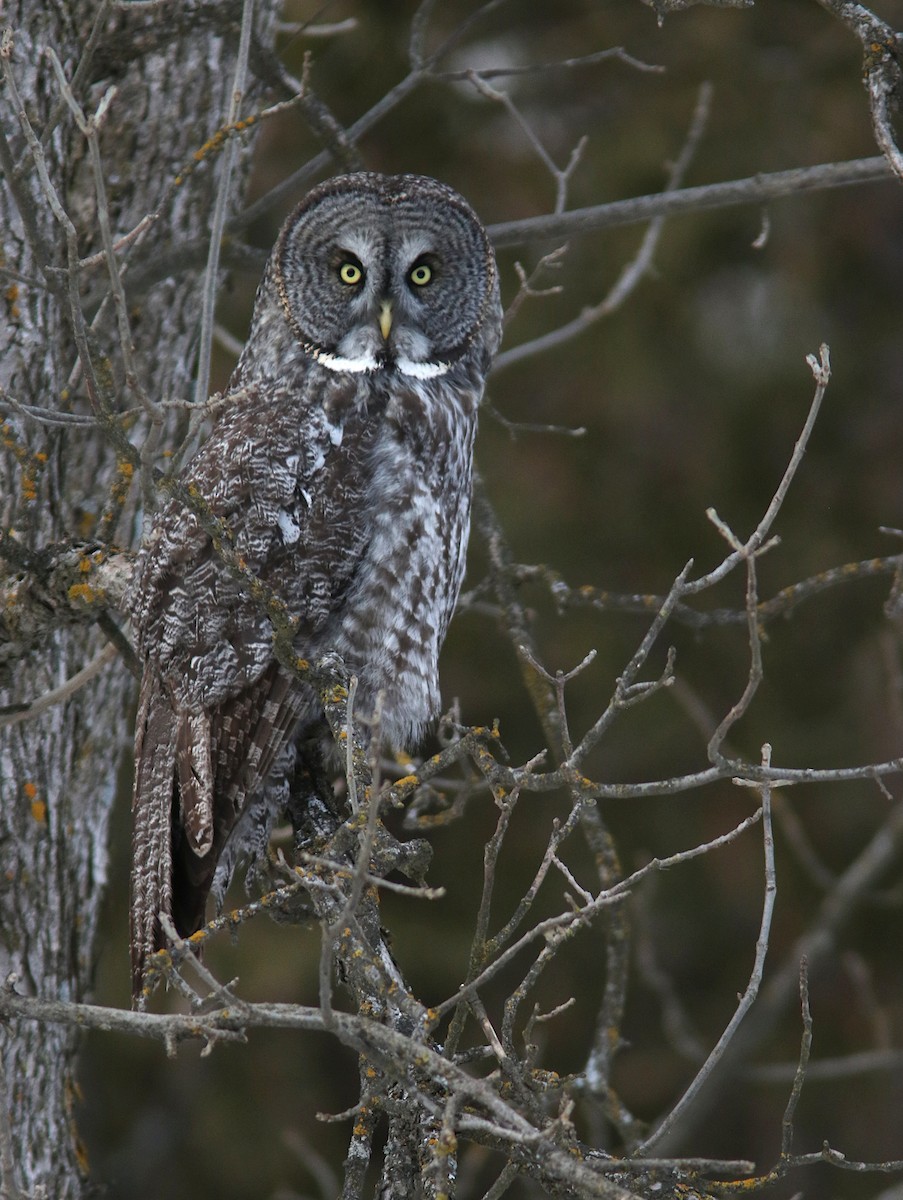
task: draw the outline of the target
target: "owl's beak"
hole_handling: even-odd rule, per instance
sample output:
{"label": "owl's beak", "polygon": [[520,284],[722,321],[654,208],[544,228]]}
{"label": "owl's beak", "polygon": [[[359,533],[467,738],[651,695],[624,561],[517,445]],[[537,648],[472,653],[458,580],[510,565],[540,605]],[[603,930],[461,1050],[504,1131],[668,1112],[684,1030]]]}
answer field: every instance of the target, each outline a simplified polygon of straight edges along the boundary
{"label": "owl's beak", "polygon": [[392,307],[390,301],[383,301],[380,311],[379,320],[379,327],[384,340],[388,340],[389,335],[392,323]]}

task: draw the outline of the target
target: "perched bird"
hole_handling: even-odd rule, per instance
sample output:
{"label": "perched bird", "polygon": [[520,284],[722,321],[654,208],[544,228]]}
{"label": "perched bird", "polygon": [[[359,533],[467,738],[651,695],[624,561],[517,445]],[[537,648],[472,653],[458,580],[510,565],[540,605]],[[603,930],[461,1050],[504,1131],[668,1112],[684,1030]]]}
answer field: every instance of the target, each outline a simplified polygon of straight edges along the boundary
{"label": "perched bird", "polygon": [[336,653],[358,678],[356,712],[371,714],[382,692],[381,735],[394,749],[412,748],[439,707],[437,661],[462,580],[470,518],[473,444],[479,403],[502,326],[496,264],[486,233],[470,206],[452,189],[428,177],[356,173],[332,179],[310,192],[284,224],[257,292],[251,329],[211,434],[181,476],[182,491],[164,507],[138,556],[132,593],[132,622],[143,670],[136,727],[131,925],[133,988],[141,992],[148,956],[161,942],[159,913],[168,914],[183,937],[203,925],[209,893],[220,903],[238,860],[262,855],[274,820],[288,801],[298,749],[323,720],[316,691],[276,660],[270,623],[262,603],[214,545],[219,528],[236,559],[282,601],[298,624],[293,647],[306,660]]}

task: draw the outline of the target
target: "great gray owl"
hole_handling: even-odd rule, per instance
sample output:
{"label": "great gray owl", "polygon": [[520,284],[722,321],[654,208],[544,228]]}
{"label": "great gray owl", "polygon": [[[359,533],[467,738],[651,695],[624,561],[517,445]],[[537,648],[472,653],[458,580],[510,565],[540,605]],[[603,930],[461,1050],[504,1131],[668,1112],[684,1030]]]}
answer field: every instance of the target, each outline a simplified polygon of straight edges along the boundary
{"label": "great gray owl", "polygon": [[[355,711],[371,714],[381,691],[383,738],[396,749],[411,747],[438,709],[437,659],[461,584],[470,517],[473,439],[485,378],[502,329],[494,254],[483,228],[468,204],[452,189],[430,178],[357,173],[333,179],[312,191],[285,222],[257,293],[250,332],[212,433],[180,477],[184,488],[228,535],[232,550],[298,618],[295,650],[309,660],[334,651],[359,678]],[[292,752],[322,719],[315,691],[275,660],[270,622],[245,582],[228,569],[197,513],[176,497],[163,510],[138,557],[131,617],[143,670],[136,729],[131,934],[134,989],[141,990],[148,956],[160,942],[159,912],[168,913],[183,936],[202,925],[209,892],[220,902],[238,859],[260,854],[289,788]]]}

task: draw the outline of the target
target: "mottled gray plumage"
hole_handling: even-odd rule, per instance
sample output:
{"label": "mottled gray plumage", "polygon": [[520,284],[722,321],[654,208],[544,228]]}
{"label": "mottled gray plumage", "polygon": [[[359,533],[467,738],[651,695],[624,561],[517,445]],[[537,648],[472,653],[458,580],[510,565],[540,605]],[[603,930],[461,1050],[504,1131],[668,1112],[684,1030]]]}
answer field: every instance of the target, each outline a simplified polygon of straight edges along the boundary
{"label": "mottled gray plumage", "polygon": [[[469,525],[473,442],[478,403],[502,327],[496,268],[484,230],[464,199],[429,178],[361,173],[334,179],[311,192],[285,223],[259,287],[249,336],[212,435],[183,473],[182,481],[230,531],[234,549],[299,620],[296,650],[310,660],[335,651],[358,676],[357,712],[370,713],[381,690],[383,736],[396,748],[411,747],[438,711],[437,659],[461,584]],[[169,913],[183,935],[201,926],[210,889],[220,901],[239,857],[260,855],[274,817],[286,799],[295,749],[322,718],[315,693],[274,660],[270,623],[243,583],[230,574],[198,518],[176,499],[163,510],[136,564],[132,620],[144,669],[136,730],[132,894],[132,953],[134,989],[142,986],[147,956],[159,942],[158,912]]]}

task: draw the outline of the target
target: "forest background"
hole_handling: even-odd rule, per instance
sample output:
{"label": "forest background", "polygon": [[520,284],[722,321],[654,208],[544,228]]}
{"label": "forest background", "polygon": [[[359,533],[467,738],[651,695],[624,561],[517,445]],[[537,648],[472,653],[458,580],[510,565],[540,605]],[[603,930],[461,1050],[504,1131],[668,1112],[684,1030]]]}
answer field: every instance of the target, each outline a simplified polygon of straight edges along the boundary
{"label": "forest background", "polygon": [[[799,973],[800,947],[811,951],[812,1064],[794,1116],[794,1148],[816,1154],[825,1143],[863,1164],[903,1158],[903,911],[900,769],[867,770],[896,760],[903,746],[903,628],[892,590],[903,521],[903,183],[884,180],[672,215],[653,231],[634,223],[498,246],[504,299],[509,305],[544,256],[566,245],[536,276],[512,319],[487,395],[476,454],[483,486],[518,571],[508,571],[544,670],[567,672],[596,655],[566,686],[567,721],[575,743],[596,722],[687,560],[695,577],[716,568],[765,515],[825,374],[806,360],[828,344],[831,373],[813,432],[770,533],[781,540],[754,561],[759,600],[778,598],[751,634],[744,563],[692,601],[700,620],[673,618],[642,662],[641,679],[667,681],[614,719],[580,767],[602,785],[671,780],[709,767],[712,733],[742,697],[759,651],[764,675],[725,734],[724,754],[757,764],[767,743],[774,765],[821,772],[813,782],[774,790],[776,896],[763,983]],[[877,155],[859,42],[834,5],[813,0],[761,0],[752,7],[695,6],[661,15],[637,0],[514,0],[489,9],[441,61],[438,78],[386,112],[355,144],[366,169],[435,175],[461,190],[488,226],[660,192],[682,155],[680,187],[696,186]],[[160,1043],[94,1031],[84,1038],[75,1115],[92,1173],[112,1197],[158,1197],[162,1161],[169,1198],[328,1195],[348,1144],[348,1122],[322,1123],[316,1113],[345,1111],[357,1101],[356,1055],[327,1036],[256,1029],[247,1045],[219,1045],[204,1058],[190,1044],[168,1059]],[[728,1023],[750,978],[766,893],[760,820],[727,845],[640,879],[626,902],[633,942],[613,1085],[632,1120],[654,1123],[675,1104]],[[398,836],[426,835],[434,852],[427,882],[445,892],[432,900],[385,894],[381,919],[411,990],[429,1005],[453,996],[467,969],[488,844],[500,814],[487,787],[464,795],[458,820],[437,819],[442,799],[423,798],[419,825],[390,820]],[[548,744],[504,602],[481,582],[498,567],[486,524],[474,535],[464,600],[443,652],[442,692],[464,726],[498,725],[508,762],[526,764]],[[414,4],[356,0],[320,6],[293,0],[275,44],[288,72],[307,81],[345,130],[407,75]],[[782,1155],[782,1119],[797,1067],[802,1026],[797,994],[775,1005],[757,1043],[680,1140],[680,1153],[769,1166]],[[762,802],[761,787],[738,787],[727,773],[678,792],[600,798],[599,809],[625,873],[709,842],[741,824]],[[605,988],[606,929],[597,924],[562,947],[532,996],[543,1011],[576,1001],[540,1027],[538,1062],[562,1076],[584,1072]],[[205,961],[220,980],[238,976],[245,999],[318,1005],[320,933],[260,919],[210,944]],[[92,1001],[126,1007],[129,755],[121,759]],[[524,894],[571,799],[567,792],[521,794],[498,861],[493,908],[501,922]],[[262,208],[241,239],[262,253],[231,272],[220,296],[211,390],[224,387],[247,324],[261,263],[303,185]],[[253,204],[322,149],[302,110],[294,107],[262,124],[246,204]],[[766,1195],[903,1196],[884,1176],[820,1163],[773,1181]],[[531,923],[562,911],[562,894],[593,875],[593,853],[571,844],[568,871],[536,899]],[[461,1154],[461,1195],[483,1195],[493,1179],[493,1152],[479,1145]],[[524,963],[492,978],[480,996],[493,1022],[524,971]],[[886,861],[848,899],[854,873],[880,838],[892,842]],[[515,352],[607,301],[582,332]],[[431,39],[454,30],[469,8],[434,5]],[[903,4],[874,0],[872,11],[893,26],[903,25]],[[580,1134],[613,1145],[591,1116],[576,1114]],[[217,126],[209,115],[197,123],[198,146]]]}

